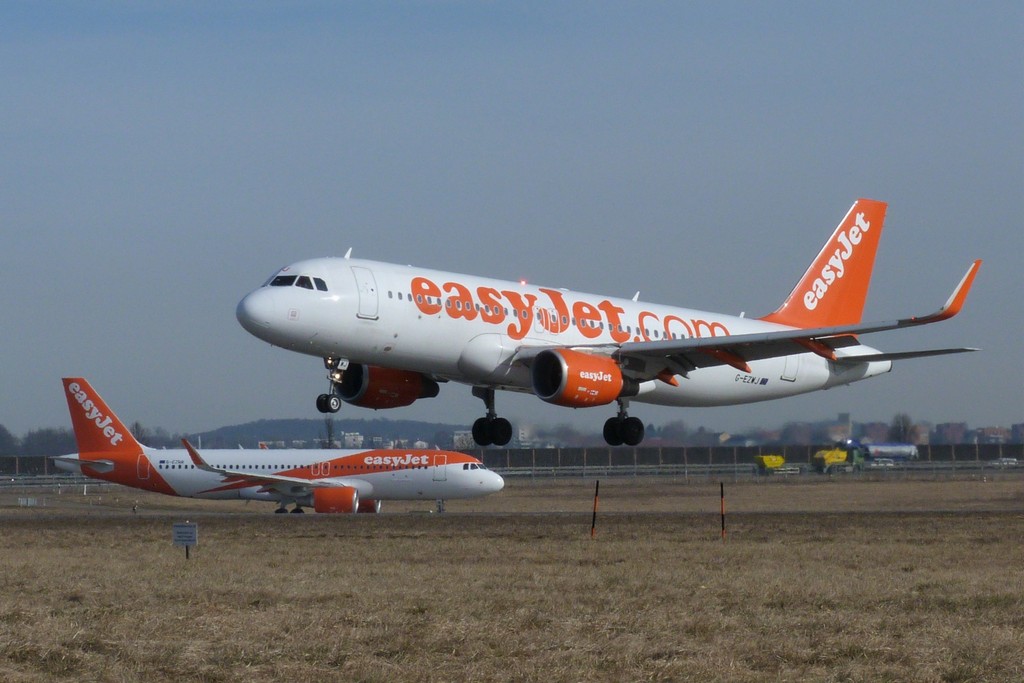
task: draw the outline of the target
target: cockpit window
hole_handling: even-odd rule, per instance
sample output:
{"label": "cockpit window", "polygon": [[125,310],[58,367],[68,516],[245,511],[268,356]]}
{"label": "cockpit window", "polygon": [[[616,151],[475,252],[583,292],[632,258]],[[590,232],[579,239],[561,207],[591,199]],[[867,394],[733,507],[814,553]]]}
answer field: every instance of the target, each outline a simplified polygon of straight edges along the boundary
{"label": "cockpit window", "polygon": [[270,286],[276,286],[281,287],[288,286],[292,286],[296,280],[297,276],[293,275],[279,275],[274,278],[270,281]]}
{"label": "cockpit window", "polygon": [[295,286],[311,290],[315,289],[327,293],[328,289],[326,282],[322,278],[303,275],[299,276],[295,275],[278,275],[270,280],[265,286],[284,287]]}

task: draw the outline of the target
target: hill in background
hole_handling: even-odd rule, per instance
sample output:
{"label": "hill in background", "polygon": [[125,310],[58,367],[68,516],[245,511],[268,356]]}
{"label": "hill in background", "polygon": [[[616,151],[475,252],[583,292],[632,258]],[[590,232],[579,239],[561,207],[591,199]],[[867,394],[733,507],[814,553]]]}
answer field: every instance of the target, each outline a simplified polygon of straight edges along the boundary
{"label": "hill in background", "polygon": [[332,441],[339,441],[344,446],[344,434],[357,434],[362,436],[363,443],[351,447],[375,447],[375,438],[385,442],[404,441],[410,445],[420,440],[431,446],[450,447],[454,432],[468,429],[468,425],[455,425],[406,420],[392,420],[380,418],[371,420],[355,419],[265,419],[233,426],[228,426],[197,434],[205,448],[256,448],[260,442],[273,443],[275,447],[283,445],[299,447],[315,445],[326,440],[330,429]]}

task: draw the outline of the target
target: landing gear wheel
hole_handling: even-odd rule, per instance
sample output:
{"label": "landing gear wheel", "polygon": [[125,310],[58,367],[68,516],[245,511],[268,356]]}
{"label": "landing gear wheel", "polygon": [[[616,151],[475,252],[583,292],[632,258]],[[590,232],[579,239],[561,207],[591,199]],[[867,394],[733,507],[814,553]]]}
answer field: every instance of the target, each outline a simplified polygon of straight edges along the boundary
{"label": "landing gear wheel", "polygon": [[478,419],[473,423],[472,432],[474,440],[479,446],[487,446],[493,444],[499,446],[506,446],[512,439],[512,427],[510,422],[504,418],[497,417],[494,407],[494,399],[495,389],[487,387],[473,387],[473,395],[483,400],[487,411],[486,416]]}
{"label": "landing gear wheel", "polygon": [[293,514],[303,514],[304,510],[300,507],[296,506],[290,512]]}
{"label": "landing gear wheel", "polygon": [[616,416],[608,419],[604,424],[603,434],[605,440],[611,447],[620,445],[637,446],[643,441],[645,430],[643,422],[639,418],[627,416],[627,402],[622,398],[618,399],[619,411]]}
{"label": "landing gear wheel", "polygon": [[474,422],[472,428],[472,435],[474,440],[478,445],[483,446],[490,445],[493,441],[491,434],[490,421],[485,417],[481,417]]}
{"label": "landing gear wheel", "polygon": [[495,417],[480,417],[474,423],[472,429],[472,434],[475,442],[481,446],[495,445],[500,446],[505,446],[510,442],[512,435],[512,428],[511,424],[507,419]]}
{"label": "landing gear wheel", "polygon": [[643,423],[639,418],[633,417],[628,417],[623,420],[620,428],[620,432],[624,443],[629,446],[637,446],[643,441],[645,430]]}
{"label": "landing gear wheel", "polygon": [[341,400],[338,394],[320,394],[316,400],[316,406],[319,412],[324,413],[337,413],[341,407]]}
{"label": "landing gear wheel", "polygon": [[611,446],[617,446],[622,445],[623,441],[621,433],[621,419],[617,417],[611,417],[605,422],[603,430],[603,435],[606,442]]}
{"label": "landing gear wheel", "polygon": [[274,513],[277,514],[287,513],[289,511],[284,507],[279,507],[275,509]]}
{"label": "landing gear wheel", "polygon": [[511,424],[507,419],[498,417],[493,419],[490,423],[490,431],[493,444],[499,446],[505,446],[510,442],[512,435],[512,428]]}

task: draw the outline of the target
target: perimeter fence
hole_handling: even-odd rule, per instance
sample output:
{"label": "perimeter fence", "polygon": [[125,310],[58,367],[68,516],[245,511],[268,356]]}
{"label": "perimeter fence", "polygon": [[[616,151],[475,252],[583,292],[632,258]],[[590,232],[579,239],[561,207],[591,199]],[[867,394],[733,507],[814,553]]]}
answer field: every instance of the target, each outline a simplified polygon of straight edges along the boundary
{"label": "perimeter fence", "polygon": [[[578,472],[673,473],[699,468],[710,473],[742,471],[756,467],[755,458],[760,455],[781,454],[789,464],[810,467],[814,452],[831,446],[816,445],[812,446],[692,447],[606,447],[533,449],[529,448],[505,449],[491,447],[464,451],[481,459],[489,468],[512,473],[523,471],[534,473],[574,474]],[[1002,459],[1017,459],[1019,469],[1024,470],[1024,444],[966,444],[962,445],[918,445],[918,460],[898,464],[902,469],[974,469],[999,466],[996,462]],[[42,456],[0,456],[0,476],[51,475],[59,473],[52,460]]]}
{"label": "perimeter fence", "polygon": [[[813,453],[830,446],[815,446],[743,447],[645,447],[630,448],[614,447],[527,449],[484,448],[466,451],[482,460],[486,466],[507,475],[564,476],[607,474],[732,474],[757,473],[756,456],[772,454],[782,455],[787,463],[799,466],[805,471],[811,471]],[[965,445],[918,446],[919,458],[912,461],[895,463],[895,469],[946,472],[985,469],[1007,469],[1007,459],[1017,459],[1019,469],[1024,470],[1024,444],[973,444]]]}

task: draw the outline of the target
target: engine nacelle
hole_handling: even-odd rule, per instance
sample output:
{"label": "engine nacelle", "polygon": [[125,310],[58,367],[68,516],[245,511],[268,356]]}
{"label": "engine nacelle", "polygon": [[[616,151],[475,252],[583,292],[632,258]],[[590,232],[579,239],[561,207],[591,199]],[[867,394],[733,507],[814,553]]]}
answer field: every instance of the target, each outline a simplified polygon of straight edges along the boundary
{"label": "engine nacelle", "polygon": [[539,353],[532,363],[532,383],[535,394],[544,401],[568,407],[585,407],[607,404],[623,396],[634,396],[638,391],[638,381],[623,376],[617,363],[609,357],[565,349],[548,349]]}
{"label": "engine nacelle", "polygon": [[409,371],[353,363],[345,370],[341,381],[338,386],[338,393],[344,401],[358,406],[376,409],[404,407],[421,398],[431,398],[438,395],[439,388],[436,382],[420,373]]}
{"label": "engine nacelle", "polygon": [[352,487],[319,487],[313,489],[312,494],[314,510],[318,513],[355,513],[359,507],[358,491]]}
{"label": "engine nacelle", "polygon": [[379,513],[381,508],[381,501],[378,499],[360,499],[358,504],[357,513]]}

